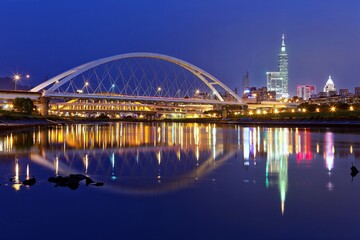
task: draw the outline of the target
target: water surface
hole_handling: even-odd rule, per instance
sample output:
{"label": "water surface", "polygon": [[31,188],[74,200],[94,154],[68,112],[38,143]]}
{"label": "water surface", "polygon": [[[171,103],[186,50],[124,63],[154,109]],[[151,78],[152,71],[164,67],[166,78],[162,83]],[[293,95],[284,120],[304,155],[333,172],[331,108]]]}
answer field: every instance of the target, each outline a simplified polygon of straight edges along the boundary
{"label": "water surface", "polygon": [[[2,215],[0,219],[0,239],[223,239],[340,239],[359,236],[360,212],[360,176],[350,177],[350,168],[352,163],[360,169],[360,130],[344,128],[284,128],[244,127],[231,125],[166,123],[115,123],[107,125],[72,125],[9,131],[0,135],[0,191]],[[103,182],[105,186],[86,185],[83,181],[76,190],[65,187],[56,187],[48,181],[48,177],[65,176],[71,174],[83,174],[98,182]],[[34,176],[38,182],[32,186],[24,186],[21,182]]]}

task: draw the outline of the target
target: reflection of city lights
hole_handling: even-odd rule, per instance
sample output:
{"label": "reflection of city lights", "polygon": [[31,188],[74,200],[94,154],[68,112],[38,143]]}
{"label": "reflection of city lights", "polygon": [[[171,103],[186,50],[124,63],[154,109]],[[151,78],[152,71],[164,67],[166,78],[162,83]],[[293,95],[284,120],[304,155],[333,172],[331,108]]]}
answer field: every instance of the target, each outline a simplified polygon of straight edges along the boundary
{"label": "reflection of city lights", "polygon": [[15,160],[15,174],[13,187],[16,191],[20,190],[19,172],[19,165],[17,157]]}
{"label": "reflection of city lights", "polygon": [[89,173],[88,172],[88,167],[89,163],[88,154],[86,154],[85,157],[85,174]]}
{"label": "reflection of city lights", "polygon": [[243,154],[244,160],[249,160],[250,154],[250,131],[248,127],[244,127],[243,132]]}
{"label": "reflection of city lights", "polygon": [[318,142],[316,145],[316,153],[319,153],[320,151],[320,147]]}
{"label": "reflection of city lights", "polygon": [[55,161],[55,172],[56,176],[58,176],[59,170],[59,160],[58,156],[56,156]]}
{"label": "reflection of city lights", "polygon": [[161,163],[161,151],[158,151],[156,155],[158,164],[159,166]]}
{"label": "reflection of city lights", "polygon": [[27,164],[26,173],[26,179],[30,179],[30,175],[29,164]]}
{"label": "reflection of city lights", "polygon": [[216,158],[216,129],[214,126],[212,129],[212,134],[211,138],[212,140],[211,147],[214,161]]}
{"label": "reflection of city lights", "polygon": [[288,130],[276,129],[273,131],[268,130],[267,140],[268,138],[267,146],[268,152],[267,156],[266,171],[265,175],[266,179],[265,181],[266,187],[270,187],[274,183],[271,177],[277,176],[277,180],[275,184],[277,183],[279,188],[281,203],[281,211],[284,216],[285,208],[285,202],[288,183],[288,147],[290,142],[289,139],[289,134]]}
{"label": "reflection of city lights", "polygon": [[350,154],[353,154],[353,146],[351,144],[350,149]]}
{"label": "reflection of city lights", "polygon": [[326,132],[325,135],[325,149],[324,156],[326,164],[326,166],[329,172],[333,169],[334,163],[334,153],[333,138],[333,134],[330,132]]}
{"label": "reflection of city lights", "polygon": [[326,188],[330,191],[333,191],[334,187],[333,183],[329,182],[326,187],[328,187]]}

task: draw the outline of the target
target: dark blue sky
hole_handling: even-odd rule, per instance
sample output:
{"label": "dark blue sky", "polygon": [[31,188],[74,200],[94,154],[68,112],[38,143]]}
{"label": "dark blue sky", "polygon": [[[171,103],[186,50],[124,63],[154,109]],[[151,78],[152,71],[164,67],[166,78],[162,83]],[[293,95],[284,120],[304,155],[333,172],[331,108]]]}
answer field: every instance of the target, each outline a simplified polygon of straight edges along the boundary
{"label": "dark blue sky", "polygon": [[285,32],[289,64],[289,94],[295,94],[297,84],[316,84],[319,91],[323,87],[330,73],[337,88],[348,88],[353,92],[354,86],[360,86],[360,79],[358,72],[360,65],[360,1],[356,0],[341,1],[337,0],[188,0],[60,0],[0,0],[0,76],[8,76],[17,71],[32,74],[31,84],[35,85],[44,80],[46,76],[51,77],[68,69],[92,60],[122,53],[141,51],[165,54],[185,60],[209,72],[233,89],[241,86],[241,79],[245,71],[249,71],[251,85],[259,87],[266,85],[265,71],[277,71],[277,55],[280,50],[281,34]]}

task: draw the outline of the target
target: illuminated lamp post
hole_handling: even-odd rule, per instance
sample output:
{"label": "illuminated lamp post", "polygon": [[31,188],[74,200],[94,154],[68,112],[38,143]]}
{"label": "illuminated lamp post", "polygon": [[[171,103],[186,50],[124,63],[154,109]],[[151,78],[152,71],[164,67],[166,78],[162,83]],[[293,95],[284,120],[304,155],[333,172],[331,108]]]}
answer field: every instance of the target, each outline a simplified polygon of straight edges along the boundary
{"label": "illuminated lamp post", "polygon": [[163,88],[159,87],[157,88],[157,92],[159,95],[160,97],[160,93],[162,89]]}
{"label": "illuminated lamp post", "polygon": [[20,81],[21,77],[21,75],[19,74],[15,74],[13,77],[13,78],[15,85],[15,92],[17,89],[17,82]]}

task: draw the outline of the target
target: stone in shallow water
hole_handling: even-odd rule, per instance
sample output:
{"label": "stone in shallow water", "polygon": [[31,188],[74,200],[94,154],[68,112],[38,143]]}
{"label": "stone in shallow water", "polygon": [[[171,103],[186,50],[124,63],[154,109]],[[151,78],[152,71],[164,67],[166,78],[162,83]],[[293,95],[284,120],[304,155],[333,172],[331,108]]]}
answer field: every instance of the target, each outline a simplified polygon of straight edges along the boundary
{"label": "stone in shallow water", "polygon": [[32,178],[24,180],[22,183],[24,185],[29,186],[33,186],[36,182],[36,181],[35,177],[32,177]]}

